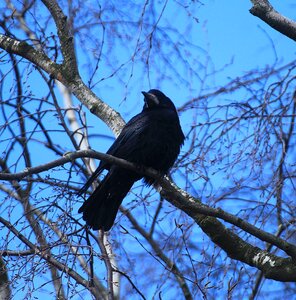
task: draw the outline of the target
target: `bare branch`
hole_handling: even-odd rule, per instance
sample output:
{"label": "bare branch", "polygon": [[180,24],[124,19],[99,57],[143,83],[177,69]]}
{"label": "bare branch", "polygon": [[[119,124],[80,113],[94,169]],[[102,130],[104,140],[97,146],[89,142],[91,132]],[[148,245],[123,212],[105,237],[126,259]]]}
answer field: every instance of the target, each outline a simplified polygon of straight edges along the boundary
{"label": "bare branch", "polygon": [[218,217],[241,228],[259,238],[267,242],[274,244],[287,253],[294,259],[296,254],[296,247],[293,245],[266,232],[260,230],[254,226],[220,209],[209,208],[202,204],[198,204],[198,200],[191,197],[186,192],[179,189],[179,193],[173,190],[177,187],[166,179],[162,179],[160,182],[162,189],[161,194],[174,205],[181,209],[194,219],[202,229],[212,240],[216,244],[224,250],[230,258],[236,259],[256,267],[262,271],[266,278],[270,278],[281,281],[296,281],[296,266],[291,258],[281,258],[251,245],[243,240],[228,229],[216,219],[210,216]]}
{"label": "bare branch", "polygon": [[70,267],[60,262],[50,255],[48,255],[48,252],[41,248],[37,246],[36,246],[31,242],[21,233],[9,222],[3,218],[1,216],[0,218],[0,222],[4,225],[17,237],[32,251],[34,251],[34,253],[59,270],[65,273],[74,279],[78,283],[82,285],[91,291],[92,291],[93,295],[97,295],[98,298],[101,295],[97,293],[97,288],[95,287],[89,287],[88,282]]}
{"label": "bare branch", "polygon": [[[296,247],[293,245],[285,241],[259,229],[247,222],[220,209],[215,209],[199,203],[200,202],[189,195],[189,194],[175,186],[173,183],[166,178],[160,178],[160,174],[156,171],[150,168],[137,167],[133,163],[105,154],[93,151],[78,151],[78,152],[66,154],[66,156],[46,164],[40,166],[27,169],[20,173],[12,174],[0,173],[0,179],[9,180],[16,179],[20,180],[26,176],[41,172],[74,160],[74,159],[87,156],[101,159],[120,166],[152,177],[157,179],[162,188],[161,193],[167,200],[177,207],[181,209],[194,219],[201,226],[206,215],[220,218],[230,223],[239,227],[249,233],[266,242],[274,244],[292,257],[296,257]],[[218,221],[209,217],[209,224],[218,224]],[[221,228],[225,227],[221,224]]]}
{"label": "bare branch", "polygon": [[269,25],[276,30],[295,41],[296,41],[296,22],[295,22],[290,19],[286,17],[285,17],[275,10],[268,0],[251,0],[253,6],[250,10],[251,14],[258,17]]}
{"label": "bare branch", "polygon": [[11,292],[9,284],[9,279],[8,277],[6,265],[4,260],[3,259],[4,254],[0,254],[0,298],[4,300],[10,300],[11,298]]}
{"label": "bare branch", "polygon": [[169,259],[161,248],[155,240],[151,237],[150,233],[148,233],[139,225],[137,221],[128,210],[127,210],[123,208],[120,210],[127,216],[129,220],[135,228],[149,243],[149,244],[152,248],[156,256],[163,261],[167,269],[168,270],[173,273],[174,277],[175,276],[184,296],[184,299],[188,300],[193,299],[193,296],[192,296],[188,286],[184,277],[180,271],[178,267],[177,263]]}
{"label": "bare branch", "polygon": [[73,79],[71,70],[66,69],[64,65],[57,64],[52,61],[42,52],[37,50],[25,42],[16,40],[4,35],[0,34],[0,47],[10,53],[19,55],[27,59],[43,70],[52,77],[58,80],[70,89],[70,90],[90,111],[101,119],[114,131],[115,135],[118,135],[125,123],[121,117],[120,114],[115,111],[94,94],[84,83],[78,75]]}
{"label": "bare branch", "polygon": [[57,28],[58,34],[60,40],[62,52],[64,59],[63,64],[67,71],[69,77],[69,81],[77,77],[80,77],[78,71],[75,52],[74,47],[74,41],[73,32],[72,34],[68,23],[67,16],[63,12],[58,3],[54,0],[42,0],[43,4],[46,6],[54,20]]}
{"label": "bare branch", "polygon": [[111,265],[111,261],[109,256],[106,247],[107,246],[104,240],[104,236],[105,234],[103,230],[99,230],[99,236],[98,240],[100,249],[102,254],[103,260],[104,261],[107,272],[107,276],[108,294],[108,300],[113,300],[114,298],[114,288],[117,283],[113,281],[113,266]]}
{"label": "bare branch", "polygon": [[42,52],[37,50],[33,47],[24,41],[20,41],[1,34],[0,35],[0,47],[9,53],[14,54],[20,55],[22,57],[27,59],[33,63],[38,66],[46,72],[51,76],[58,79],[58,80],[63,81],[61,70],[61,66],[52,61]]}

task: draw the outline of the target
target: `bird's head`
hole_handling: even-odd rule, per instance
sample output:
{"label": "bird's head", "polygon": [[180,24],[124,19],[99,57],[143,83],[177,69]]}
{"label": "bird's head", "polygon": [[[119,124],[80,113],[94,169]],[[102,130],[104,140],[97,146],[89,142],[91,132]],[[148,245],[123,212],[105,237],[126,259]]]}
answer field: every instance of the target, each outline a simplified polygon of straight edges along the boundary
{"label": "bird's head", "polygon": [[176,111],[175,105],[173,103],[167,96],[160,91],[156,89],[152,89],[147,92],[142,91],[142,93],[144,96],[144,100],[145,104],[144,105],[143,110],[158,108],[166,108],[171,109]]}

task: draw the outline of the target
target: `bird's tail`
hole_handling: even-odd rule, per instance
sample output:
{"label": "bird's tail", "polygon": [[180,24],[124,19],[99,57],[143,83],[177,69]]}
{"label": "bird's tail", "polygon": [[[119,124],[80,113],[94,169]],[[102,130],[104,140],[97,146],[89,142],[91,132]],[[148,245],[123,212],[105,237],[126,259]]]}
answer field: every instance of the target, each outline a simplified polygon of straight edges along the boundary
{"label": "bird's tail", "polygon": [[83,218],[90,227],[95,230],[102,229],[106,231],[110,230],[115,220],[116,215],[120,205],[124,198],[131,188],[134,182],[139,179],[135,174],[129,171],[124,169],[114,168],[113,170],[112,168],[92,194],[83,204],[80,208],[78,212],[83,214]]}

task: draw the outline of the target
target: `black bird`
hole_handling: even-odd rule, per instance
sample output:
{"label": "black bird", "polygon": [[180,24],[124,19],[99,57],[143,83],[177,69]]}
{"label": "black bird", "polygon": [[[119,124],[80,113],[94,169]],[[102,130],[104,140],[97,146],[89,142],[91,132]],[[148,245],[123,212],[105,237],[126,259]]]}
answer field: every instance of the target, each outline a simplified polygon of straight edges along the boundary
{"label": "black bird", "polygon": [[[160,172],[162,175],[166,174],[173,165],[179,153],[185,137],[180,126],[179,118],[173,102],[160,91],[153,89],[148,92],[143,92],[145,103],[142,112],[132,118],[125,126],[118,137],[106,153],[114,156],[142,166],[150,167]],[[79,196],[83,194],[104,169],[109,171],[89,198],[83,203],[78,212],[83,214],[83,218],[90,227],[95,230],[102,229],[106,231],[110,230],[114,222],[118,209],[124,198],[135,182],[143,177],[143,176],[133,171],[129,170],[101,161],[99,166],[79,192]],[[145,176],[144,180],[146,184],[151,185],[156,180]]]}

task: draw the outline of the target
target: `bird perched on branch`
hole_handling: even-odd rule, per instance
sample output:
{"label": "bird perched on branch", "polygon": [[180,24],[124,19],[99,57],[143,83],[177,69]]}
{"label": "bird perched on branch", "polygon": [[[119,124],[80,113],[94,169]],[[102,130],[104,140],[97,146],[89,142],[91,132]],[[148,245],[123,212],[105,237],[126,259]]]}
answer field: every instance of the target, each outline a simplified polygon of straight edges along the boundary
{"label": "bird perched on branch", "polygon": [[[141,92],[144,96],[144,106],[142,112],[132,118],[125,126],[118,137],[106,153],[116,157],[121,158],[141,166],[150,167],[156,170],[162,175],[166,174],[173,165],[178,156],[185,137],[180,126],[179,118],[173,102],[160,91],[153,89],[148,92]],[[88,226],[95,230],[101,229],[105,231],[110,230],[115,220],[117,212],[123,200],[135,182],[142,178],[143,175],[127,169],[101,161],[97,169],[78,193],[80,195],[86,192],[88,188],[104,169],[109,171],[99,184],[95,190],[80,208],[78,212],[83,214],[83,218]],[[150,185],[154,183],[155,179],[144,176],[144,180],[146,184]]]}

